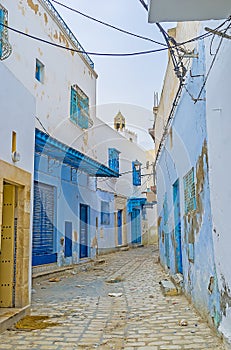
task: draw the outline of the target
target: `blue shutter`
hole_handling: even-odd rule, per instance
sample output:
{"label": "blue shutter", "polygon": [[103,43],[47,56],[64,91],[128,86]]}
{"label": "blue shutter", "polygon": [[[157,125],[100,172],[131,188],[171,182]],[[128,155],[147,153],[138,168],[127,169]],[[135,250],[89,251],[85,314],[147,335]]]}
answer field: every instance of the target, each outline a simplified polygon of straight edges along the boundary
{"label": "blue shutter", "polygon": [[77,106],[77,93],[72,87],[71,90],[71,101],[70,112],[70,116],[71,120],[75,122],[77,124],[78,113]]}
{"label": "blue shutter", "polygon": [[0,9],[0,55],[0,59],[2,56],[2,52],[3,42],[2,44],[3,37],[3,33],[4,29],[3,25],[1,25],[2,24],[4,24],[4,13],[3,9]]}
{"label": "blue shutter", "polygon": [[120,152],[117,149],[113,148],[109,148],[108,151],[108,156],[109,154],[108,160],[108,164],[110,169],[114,170],[115,172],[119,173],[119,156]]}
{"label": "blue shutter", "polygon": [[141,169],[137,171],[135,167],[135,164],[138,162],[132,162],[133,179],[133,185],[136,186],[140,186],[141,184]]}
{"label": "blue shutter", "polygon": [[83,97],[78,96],[79,100],[79,116],[78,125],[82,128],[87,129],[89,125],[89,118],[88,120],[89,112],[89,100],[86,96],[86,98],[81,98]]}
{"label": "blue shutter", "polygon": [[71,257],[72,255],[72,222],[65,221],[65,257]]}
{"label": "blue shutter", "polygon": [[53,252],[54,248],[54,237],[55,233],[54,222],[54,187],[36,182],[34,184],[34,199],[33,222],[33,230],[32,253],[32,264],[35,265],[47,264],[49,263],[56,262],[57,258],[55,253]]}

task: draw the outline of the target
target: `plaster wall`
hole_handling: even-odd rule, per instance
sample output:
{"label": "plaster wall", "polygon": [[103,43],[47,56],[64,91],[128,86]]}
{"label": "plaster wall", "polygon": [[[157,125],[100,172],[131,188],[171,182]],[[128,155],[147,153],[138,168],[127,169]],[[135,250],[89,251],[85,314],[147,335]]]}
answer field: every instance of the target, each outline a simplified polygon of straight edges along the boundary
{"label": "plaster wall", "polygon": [[[31,94],[16,78],[4,64],[0,64],[0,71],[1,81],[5,83],[0,85],[0,96],[1,106],[0,117],[2,121],[0,131],[0,147],[1,151],[0,155],[1,159],[32,174],[33,172],[33,162],[34,140],[34,130],[35,122],[34,118],[35,108],[35,100]],[[16,132],[16,149],[20,154],[20,161],[15,163],[12,159],[12,131]]]}
{"label": "plaster wall", "polygon": [[[36,119],[36,127],[49,132],[52,136],[69,145],[82,133],[82,129],[70,121],[70,104],[71,86],[77,84],[85,93],[89,98],[89,103],[90,107],[96,105],[96,83],[97,75],[87,62],[82,55],[46,44],[18,34],[9,30],[9,41],[12,46],[13,51],[11,55],[3,64],[7,66],[17,78],[31,93],[36,99],[36,110],[33,117],[37,117],[43,126]],[[43,0],[2,0],[1,3],[8,11],[9,26],[53,43],[69,48],[73,47],[68,35],[64,34],[61,26],[50,12],[45,8]],[[36,63],[36,57],[44,66],[44,78],[42,82],[38,81],[35,77]],[[91,118],[94,119],[95,113],[95,109],[91,107]]]}
{"label": "plaster wall", "polygon": [[[15,304],[18,308],[30,304],[31,276],[31,245],[33,192],[31,188],[33,176],[34,133],[35,123],[34,117],[35,109],[35,100],[31,93],[21,84],[5,65],[1,63],[0,66],[1,85],[0,86],[0,102],[1,108],[0,117],[1,121],[0,136],[0,181],[1,185],[0,196],[0,227],[2,223],[3,187],[4,180],[17,186],[18,194],[18,200],[17,205],[19,218],[18,223],[17,235],[18,253],[15,257],[17,272],[15,298],[16,296]],[[20,159],[17,163],[12,160],[12,132],[16,132],[16,150],[20,155]]]}
{"label": "plaster wall", "polygon": [[[210,200],[208,142],[207,133],[205,92],[201,95],[201,100],[194,104],[192,97],[197,96],[202,86],[205,72],[205,49],[203,43],[198,43],[195,47],[199,57],[192,59],[185,82],[188,92],[184,88],[175,113],[173,122],[160,156],[157,166],[158,214],[158,222],[160,253],[161,263],[173,274],[178,272],[177,258],[180,249],[182,256],[182,267],[184,279],[184,288],[186,293],[203,315],[217,327],[220,321],[220,308],[216,269],[214,254],[212,228],[213,227]],[[195,183],[195,210],[187,213],[185,208],[184,187],[184,176],[193,168]],[[173,185],[179,179],[180,202],[179,200],[181,232],[181,249],[176,243],[176,225],[174,213]],[[168,88],[168,79],[164,84],[163,95]],[[188,74],[190,68],[192,75]],[[161,99],[165,100],[164,94]],[[169,97],[167,92],[167,102]]]}
{"label": "plaster wall", "polygon": [[[223,334],[231,341],[231,290],[230,249],[230,238],[231,224],[229,219],[231,191],[229,170],[230,166],[229,162],[231,145],[230,136],[230,111],[231,107],[230,94],[230,81],[231,77],[230,62],[231,49],[229,40],[225,39],[221,41],[221,37],[215,36],[212,45],[212,51],[216,52],[219,44],[221,44],[217,57],[209,76],[206,86],[207,97],[206,112],[206,116],[208,132],[208,153],[210,166],[209,171],[209,175],[211,195],[211,201],[213,224],[213,235],[216,260],[216,265],[218,280],[221,302],[221,314],[222,318],[220,328]],[[210,40],[206,40],[206,72],[208,72],[213,56],[210,55]],[[214,28],[220,25],[223,21],[210,21],[203,24],[210,28]],[[230,28],[227,32],[230,36]]]}

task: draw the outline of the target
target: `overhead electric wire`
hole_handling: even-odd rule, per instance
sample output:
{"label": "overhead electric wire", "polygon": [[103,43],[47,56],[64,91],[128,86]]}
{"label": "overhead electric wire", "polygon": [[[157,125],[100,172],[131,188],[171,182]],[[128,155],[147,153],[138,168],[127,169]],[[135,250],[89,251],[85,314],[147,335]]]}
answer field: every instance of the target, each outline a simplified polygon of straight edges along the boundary
{"label": "overhead electric wire", "polygon": [[91,20],[101,24],[110,28],[118,31],[131,36],[144,40],[152,42],[159,45],[167,47],[166,46],[166,44],[155,40],[147,37],[142,36],[138,34],[130,32],[121,28],[119,28],[106,22],[102,21],[84,13],[78,10],[68,6],[56,0],[50,0],[53,2],[69,10],[87,18]]}
{"label": "overhead electric wire", "polygon": [[[69,47],[64,46],[41,38],[31,34],[26,33],[20,30],[4,24],[0,22],[0,27],[2,26],[6,28],[11,31],[29,38],[38,41],[42,42],[49,45],[69,51],[78,53],[83,54],[85,54],[97,56],[118,57],[123,57],[136,56],[150,54],[165,51],[170,49],[167,47],[165,47],[157,49],[127,53],[113,53],[93,52],[80,50]],[[182,46],[190,42],[195,41],[201,40],[205,38],[214,35],[211,33],[206,33],[202,35],[181,43],[177,43],[176,47],[172,45],[171,48]],[[217,29],[216,27],[215,30]]]}
{"label": "overhead electric wire", "polygon": [[[196,99],[194,103],[197,103],[200,98],[204,88],[206,84],[212,69],[215,62],[218,54],[220,50],[222,43],[224,39],[224,36],[222,36],[220,40],[215,54],[214,55],[209,68],[206,76],[197,98]],[[224,35],[231,27],[231,24],[230,23],[224,31]]]}
{"label": "overhead electric wire", "polygon": [[149,54],[164,51],[169,49],[166,47],[161,48],[157,49],[142,51],[133,52],[129,53],[110,53],[94,52],[84,51],[64,46],[59,44],[53,43],[45,39],[23,32],[22,31],[4,24],[0,24],[0,26],[6,27],[8,29],[16,33],[30,38],[50,45],[56,47],[70,51],[79,53],[84,54],[99,56],[119,57],[134,56]]}

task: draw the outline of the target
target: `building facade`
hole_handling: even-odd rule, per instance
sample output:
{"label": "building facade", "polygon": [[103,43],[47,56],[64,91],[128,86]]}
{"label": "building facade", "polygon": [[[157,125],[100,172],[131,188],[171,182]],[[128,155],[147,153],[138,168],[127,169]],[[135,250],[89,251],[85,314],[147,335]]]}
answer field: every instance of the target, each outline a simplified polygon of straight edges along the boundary
{"label": "building facade", "polygon": [[[184,291],[204,317],[230,341],[230,278],[227,268],[229,232],[229,223],[226,211],[230,185],[226,178],[226,173],[220,169],[226,169],[226,161],[228,154],[228,115],[229,101],[227,86],[230,76],[228,65],[229,43],[218,36],[214,35],[213,39],[198,40],[185,46],[182,55],[182,62],[185,68],[185,75],[181,81],[175,76],[173,64],[170,56],[155,122],[156,162],[155,162],[157,185],[158,209],[158,226],[160,257],[162,263],[171,275],[179,274],[183,275],[183,287]],[[192,22],[178,23],[176,28],[170,29],[169,34],[177,42],[184,42],[191,38],[197,37],[202,34],[205,27],[214,28],[219,26],[228,33],[230,22],[210,21],[208,22]],[[212,47],[215,51],[216,63],[212,51]]]}
{"label": "building facade", "polygon": [[[31,241],[32,212],[33,174],[34,140],[34,131],[35,123],[34,119],[35,111],[35,99],[27,89],[15,77],[0,61],[0,75],[3,83],[0,88],[1,113],[2,123],[0,133],[0,225],[1,232],[0,247],[0,314],[2,308],[9,308],[26,310],[30,303]],[[11,97],[9,101],[9,92],[11,92]]]}
{"label": "building facade", "polygon": [[[19,1],[3,0],[1,3],[7,11],[8,17],[7,25],[23,33],[21,35],[9,29],[9,39],[12,46],[12,54],[4,63],[5,68],[31,93],[35,101],[35,109],[32,118],[36,130],[31,133],[34,138],[34,156],[32,250],[32,259],[33,271],[53,270],[58,267],[71,265],[93,258],[98,254],[112,251],[125,244],[142,244],[142,235],[148,228],[144,205],[146,201],[146,178],[142,177],[146,163],[146,153],[138,145],[104,123],[96,115],[96,88],[97,74],[92,60],[84,51],[80,43],[49,0]],[[33,40],[27,35],[33,35],[39,40]]]}

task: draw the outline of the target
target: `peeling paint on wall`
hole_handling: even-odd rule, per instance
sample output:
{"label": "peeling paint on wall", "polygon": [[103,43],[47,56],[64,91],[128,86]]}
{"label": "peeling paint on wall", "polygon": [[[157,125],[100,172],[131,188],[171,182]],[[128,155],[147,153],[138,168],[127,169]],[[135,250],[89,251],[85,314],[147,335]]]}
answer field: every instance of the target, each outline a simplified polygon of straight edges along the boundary
{"label": "peeling paint on wall", "polygon": [[48,17],[46,13],[44,13],[44,17],[45,25],[49,24],[48,23]]}
{"label": "peeling paint on wall", "polygon": [[204,213],[203,198],[203,194],[205,178],[207,176],[208,168],[208,162],[207,143],[204,139],[202,150],[197,162],[196,167],[196,209],[190,212],[184,216],[184,228],[185,230],[184,235],[186,242],[194,244],[196,235],[200,232],[201,227]]}
{"label": "peeling paint on wall", "polygon": [[38,4],[34,4],[32,0],[27,0],[28,5],[35,13],[36,14],[37,14],[39,9],[39,5]]}
{"label": "peeling paint on wall", "polygon": [[229,308],[231,308],[231,292],[229,287],[225,280],[224,276],[222,275],[221,274],[222,282],[221,299],[220,304],[221,302],[221,311],[224,316],[226,316],[228,307]]}
{"label": "peeling paint on wall", "polygon": [[21,11],[23,16],[25,16],[25,9],[23,5],[18,5],[18,9]]}

